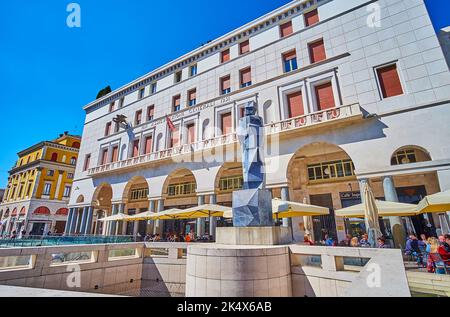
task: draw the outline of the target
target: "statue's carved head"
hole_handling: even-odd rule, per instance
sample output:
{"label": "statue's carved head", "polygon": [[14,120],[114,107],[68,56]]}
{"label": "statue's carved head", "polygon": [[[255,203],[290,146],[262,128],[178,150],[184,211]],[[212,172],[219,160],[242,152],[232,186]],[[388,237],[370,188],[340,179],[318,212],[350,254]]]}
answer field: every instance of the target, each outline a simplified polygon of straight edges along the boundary
{"label": "statue's carved head", "polygon": [[245,116],[251,116],[256,114],[257,110],[257,105],[255,101],[251,101],[247,103],[245,107]]}

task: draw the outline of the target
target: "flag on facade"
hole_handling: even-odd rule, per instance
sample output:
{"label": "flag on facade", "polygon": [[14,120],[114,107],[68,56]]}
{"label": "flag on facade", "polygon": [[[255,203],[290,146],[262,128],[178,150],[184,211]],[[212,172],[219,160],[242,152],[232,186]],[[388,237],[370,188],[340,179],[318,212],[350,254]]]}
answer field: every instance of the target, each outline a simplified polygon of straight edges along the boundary
{"label": "flag on facade", "polygon": [[169,129],[171,132],[175,132],[176,130],[176,128],[174,124],[170,118],[168,117],[170,116],[166,116],[167,126],[168,124]]}

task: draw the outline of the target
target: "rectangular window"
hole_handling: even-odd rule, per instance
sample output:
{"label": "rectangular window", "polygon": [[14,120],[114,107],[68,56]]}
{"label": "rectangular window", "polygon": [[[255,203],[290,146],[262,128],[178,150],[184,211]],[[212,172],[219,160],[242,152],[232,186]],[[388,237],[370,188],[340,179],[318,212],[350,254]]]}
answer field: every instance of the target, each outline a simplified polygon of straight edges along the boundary
{"label": "rectangular window", "polygon": [[379,83],[383,98],[387,98],[397,96],[403,94],[403,90],[400,79],[397,69],[397,65],[393,64],[388,66],[377,69],[377,74]]}
{"label": "rectangular window", "polygon": [[187,126],[187,135],[188,139],[187,140],[188,144],[192,144],[195,143],[196,139],[195,138],[195,124],[193,123],[188,125]]}
{"label": "rectangular window", "polygon": [[108,162],[108,149],[104,149],[102,152],[101,163],[101,165],[106,165]]}
{"label": "rectangular window", "polygon": [[182,183],[184,184],[180,184],[172,185],[168,186],[168,196],[174,197],[175,196],[184,196],[194,194],[196,193],[196,183]]}
{"label": "rectangular window", "polygon": [[119,102],[119,108],[122,108],[124,105],[124,97],[122,97]]}
{"label": "rectangular window", "polygon": [[251,69],[250,67],[240,71],[240,87],[243,88],[247,87],[252,85],[251,73]]}
{"label": "rectangular window", "polygon": [[147,136],[145,139],[145,154],[150,154],[152,153],[153,141],[153,136]]}
{"label": "rectangular window", "polygon": [[250,44],[248,39],[247,41],[245,41],[241,43],[240,43],[239,47],[240,55],[246,54],[246,53],[250,52]]}
{"label": "rectangular window", "polygon": [[288,105],[289,114],[289,118],[293,118],[301,116],[305,115],[304,114],[303,97],[301,91],[298,91],[287,95]]}
{"label": "rectangular window", "polygon": [[66,198],[70,197],[71,190],[71,186],[65,186],[64,190],[63,197]]}
{"label": "rectangular window", "polygon": [[196,105],[197,101],[196,93],[196,89],[193,89],[188,92],[188,100],[189,106],[193,106]]}
{"label": "rectangular window", "polygon": [[232,116],[231,112],[220,115],[222,116],[221,117],[221,123],[222,135],[227,135],[232,133]]}
{"label": "rectangular window", "polygon": [[230,59],[230,50],[228,49],[221,52],[221,63],[224,63],[229,61]]}
{"label": "rectangular window", "polygon": [[135,124],[136,126],[141,124],[142,122],[142,110],[138,110],[135,115]]}
{"label": "rectangular window", "polygon": [[175,129],[175,131],[171,131],[170,134],[170,141],[169,148],[171,148],[176,147],[180,145],[179,142],[179,126],[176,126]]}
{"label": "rectangular window", "polygon": [[318,181],[351,177],[355,177],[355,168],[353,162],[350,160],[345,160],[341,161],[327,162],[312,165],[308,165],[308,171],[309,181]]}
{"label": "rectangular window", "polygon": [[48,170],[47,172],[47,176],[52,177],[54,176],[55,172],[54,170]]}
{"label": "rectangular window", "polygon": [[116,102],[112,102],[109,107],[109,112],[113,112],[114,111],[115,103]]}
{"label": "rectangular window", "polygon": [[312,43],[308,44],[311,63],[315,63],[326,59],[326,55],[324,43],[323,39],[318,40]]}
{"label": "rectangular window", "polygon": [[197,64],[190,66],[189,73],[190,77],[192,77],[196,75],[197,75],[198,68]]}
{"label": "rectangular window", "polygon": [[297,63],[296,50],[294,50],[287,53],[283,54],[283,58],[284,68],[285,73],[287,73],[297,69],[298,67]]}
{"label": "rectangular window", "polygon": [[336,107],[335,106],[335,102],[332,84],[331,82],[327,82],[329,83],[322,84],[315,87],[315,93],[317,104],[317,108],[321,111]]}
{"label": "rectangular window", "polygon": [[50,195],[51,191],[52,184],[50,183],[46,183],[45,182],[44,187],[43,195],[48,196]]}
{"label": "rectangular window", "polygon": [[151,86],[151,94],[155,94],[157,91],[157,83],[152,83]]}
{"label": "rectangular window", "polygon": [[140,89],[139,94],[139,99],[143,99],[145,94],[145,88],[141,88],[143,89]]}
{"label": "rectangular window", "polygon": [[291,35],[293,32],[292,22],[290,21],[281,25],[280,26],[280,34],[282,38]]}
{"label": "rectangular window", "polygon": [[182,96],[178,95],[174,97],[173,98],[173,112],[176,112],[181,110],[181,97]]}
{"label": "rectangular window", "polygon": [[176,73],[175,74],[175,83],[177,83],[181,82],[182,78],[182,72],[180,71]]}
{"label": "rectangular window", "polygon": [[107,136],[109,136],[111,131],[111,127],[112,123],[110,122],[108,122],[105,127],[105,131],[104,135]]}
{"label": "rectangular window", "polygon": [[117,122],[115,122],[114,131],[116,133],[118,133],[120,130],[120,124]]}
{"label": "rectangular window", "polygon": [[147,121],[152,121],[154,118],[154,105],[152,105],[147,108]]}
{"label": "rectangular window", "polygon": [[142,188],[138,189],[133,189],[131,192],[130,199],[133,201],[145,200],[149,198],[148,197],[149,192],[148,188]]}
{"label": "rectangular window", "polygon": [[89,154],[87,154],[85,158],[84,164],[83,171],[87,171],[89,169],[90,165],[90,161],[91,155]]}
{"label": "rectangular window", "polygon": [[134,140],[133,144],[133,148],[132,157],[135,158],[133,157],[138,157],[139,155],[139,150],[140,140],[138,139],[139,140]]}
{"label": "rectangular window", "polygon": [[304,14],[305,22],[305,26],[308,27],[313,25],[319,22],[319,17],[318,10],[316,9],[313,10]]}
{"label": "rectangular window", "polygon": [[118,146],[114,146],[112,150],[112,162],[117,162],[118,160],[119,151],[119,147]]}
{"label": "rectangular window", "polygon": [[72,173],[68,173],[67,175],[67,179],[72,180],[74,179],[74,174]]}
{"label": "rectangular window", "polygon": [[231,83],[230,76],[226,76],[222,78],[221,78],[220,82],[221,88],[221,94],[223,95],[231,93]]}

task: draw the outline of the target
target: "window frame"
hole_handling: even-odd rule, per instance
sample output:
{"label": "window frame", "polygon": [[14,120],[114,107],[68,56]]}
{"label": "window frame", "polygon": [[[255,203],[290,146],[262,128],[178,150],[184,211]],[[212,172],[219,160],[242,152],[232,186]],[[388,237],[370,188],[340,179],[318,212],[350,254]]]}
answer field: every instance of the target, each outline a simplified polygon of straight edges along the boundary
{"label": "window frame", "polygon": [[[399,59],[391,62],[380,65],[373,67],[373,70],[375,78],[377,85],[380,100],[384,100],[393,98],[403,96],[407,94],[406,86],[404,80],[402,72],[400,71],[401,67]],[[384,97],[381,82],[379,76],[378,70],[389,67],[394,65],[396,66],[396,70],[399,78],[399,82],[403,93],[398,95],[386,97]]]}

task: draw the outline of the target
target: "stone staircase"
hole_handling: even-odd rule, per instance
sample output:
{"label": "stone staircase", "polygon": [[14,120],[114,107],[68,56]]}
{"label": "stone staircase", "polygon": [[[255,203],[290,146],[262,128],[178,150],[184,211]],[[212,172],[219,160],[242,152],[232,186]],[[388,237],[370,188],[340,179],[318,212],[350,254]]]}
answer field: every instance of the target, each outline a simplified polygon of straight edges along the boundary
{"label": "stone staircase", "polygon": [[412,293],[418,296],[431,296],[450,297],[450,275],[440,275],[423,272],[407,271],[407,277],[411,292]]}

